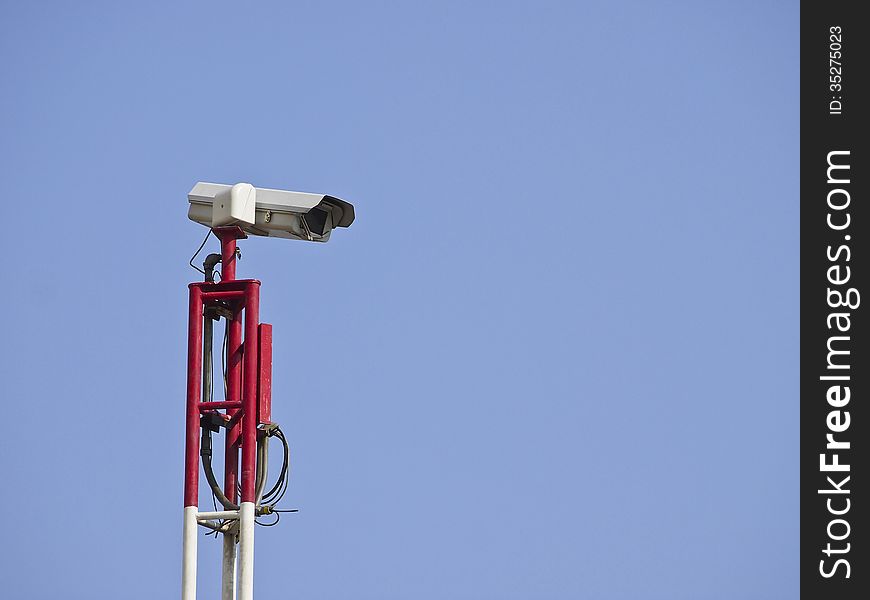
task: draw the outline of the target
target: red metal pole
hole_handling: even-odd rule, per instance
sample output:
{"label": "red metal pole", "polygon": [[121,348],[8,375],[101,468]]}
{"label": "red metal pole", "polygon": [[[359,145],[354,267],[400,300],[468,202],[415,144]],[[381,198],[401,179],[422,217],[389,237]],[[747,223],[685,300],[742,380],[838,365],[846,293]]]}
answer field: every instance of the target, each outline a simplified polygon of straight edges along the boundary
{"label": "red metal pole", "polygon": [[200,403],[198,409],[202,412],[210,410],[231,409],[240,408],[242,403],[235,401],[217,401],[215,402],[204,402]]}
{"label": "red metal pole", "polygon": [[242,479],[241,502],[255,502],[255,498],[257,414],[257,388],[258,380],[257,357],[259,314],[259,282],[253,280],[246,289],[245,304],[245,315],[244,364],[242,398],[244,414],[242,421]]}
{"label": "red metal pole", "polygon": [[247,236],[241,228],[237,226],[230,226],[226,227],[218,227],[211,229],[221,242],[221,259],[221,281],[231,281],[236,279],[236,258],[237,252],[236,239],[245,239]]}
{"label": "red metal pole", "polygon": [[217,300],[228,300],[241,299],[244,295],[244,291],[206,291],[208,292],[203,292],[202,297],[205,302]]}
{"label": "red metal pole", "polygon": [[190,284],[188,336],[188,369],[186,419],[185,466],[184,507],[198,506],[199,444],[199,406],[201,389],[203,308],[201,297],[201,288],[196,284]]}
{"label": "red metal pole", "polygon": [[[237,305],[234,311],[233,318],[228,324],[229,330],[227,334],[227,380],[226,401],[239,401],[241,397],[241,379],[242,343],[241,306]],[[224,491],[225,496],[234,503],[238,503],[238,492],[237,487],[240,433],[241,429],[238,418],[233,425],[227,429],[225,442]],[[221,272],[221,282],[227,282],[236,280],[237,248],[236,240],[245,238],[246,234],[239,227],[226,227],[213,230],[221,242],[222,267]],[[227,409],[227,415],[233,416],[241,409]]]}
{"label": "red metal pole", "polygon": [[228,281],[235,280],[236,276],[236,257],[237,245],[235,236],[226,232],[221,232],[217,234],[221,241],[221,281]]}
{"label": "red metal pole", "polygon": [[[242,325],[241,320],[242,312],[240,308],[234,311],[233,318],[229,323],[227,358],[227,400],[234,401],[239,401],[241,397],[241,381],[242,349],[241,345]],[[238,495],[237,485],[240,435],[240,419],[236,421],[226,432],[224,494],[232,503],[238,503]],[[241,409],[229,409],[226,414],[233,416]]]}

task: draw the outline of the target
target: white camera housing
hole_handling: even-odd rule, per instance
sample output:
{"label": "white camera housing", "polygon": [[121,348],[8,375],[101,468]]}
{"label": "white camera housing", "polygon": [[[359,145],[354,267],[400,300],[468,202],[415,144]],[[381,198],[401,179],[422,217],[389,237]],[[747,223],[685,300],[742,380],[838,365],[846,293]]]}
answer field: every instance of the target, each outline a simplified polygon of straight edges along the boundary
{"label": "white camera housing", "polygon": [[238,224],[254,225],[255,221],[256,189],[249,183],[239,183],[216,193],[213,200],[211,226],[214,227]]}
{"label": "white camera housing", "polygon": [[351,204],[332,196],[255,187],[245,183],[232,185],[198,182],[188,194],[190,205],[188,216],[191,220],[209,227],[229,225],[239,225],[247,234],[309,241],[326,242],[335,227],[349,227],[355,218],[354,209]]}

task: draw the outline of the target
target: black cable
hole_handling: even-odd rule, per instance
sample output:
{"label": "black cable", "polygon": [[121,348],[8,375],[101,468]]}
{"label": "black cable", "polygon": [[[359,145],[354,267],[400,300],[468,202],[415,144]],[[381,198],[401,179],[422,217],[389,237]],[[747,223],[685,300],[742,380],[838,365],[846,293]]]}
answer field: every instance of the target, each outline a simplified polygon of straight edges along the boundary
{"label": "black cable", "polygon": [[270,505],[274,506],[284,495],[288,487],[289,479],[288,475],[290,455],[289,445],[280,427],[276,426],[268,435],[277,437],[282,441],[283,447],[283,459],[281,471],[275,484],[268,492],[264,493],[261,502],[264,505]]}
{"label": "black cable", "polygon": [[198,255],[202,250],[206,243],[209,237],[212,233],[211,228],[206,235],[198,249],[195,253],[191,258],[189,262],[190,266],[205,276],[205,271],[196,266],[193,262]]}
{"label": "black cable", "polygon": [[[274,522],[266,523],[255,519],[256,524],[267,527],[271,527],[277,524],[280,519],[280,513],[287,513],[298,512],[298,509],[276,509],[275,505],[283,498],[289,486],[289,445],[282,431],[277,425],[267,436],[265,443],[268,443],[268,437],[275,436],[281,439],[284,449],[284,455],[281,473],[277,481],[268,494],[263,496],[257,509],[260,515],[275,514],[276,518]],[[212,448],[211,431],[206,427],[202,427],[201,450],[200,450],[204,472],[211,488],[215,510],[217,510],[215,502],[219,501],[226,510],[239,510],[240,506],[229,501],[216,481],[212,465]],[[223,527],[227,522],[222,521],[220,526]],[[238,489],[242,485],[237,481]],[[218,531],[214,531],[216,539]]]}
{"label": "black cable", "polygon": [[[268,494],[264,494],[260,505],[268,510],[264,514],[273,514],[283,512],[297,512],[297,509],[279,510],[273,508],[284,496],[289,486],[289,445],[282,431],[277,425],[270,433],[268,437],[275,436],[281,440],[284,447],[284,455],[281,473],[277,481]],[[239,510],[239,506],[229,501],[216,481],[212,466],[212,454],[211,433],[207,428],[203,428],[201,443],[201,454],[204,471],[214,497],[228,510]],[[263,526],[274,526],[281,519],[277,514],[274,523],[265,523],[254,521]]]}
{"label": "black cable", "polygon": [[262,526],[267,527],[271,527],[277,525],[280,520],[280,514],[274,513],[276,517],[275,521],[274,521],[270,523],[266,523],[260,522],[261,521],[255,519],[255,523]]}
{"label": "black cable", "polygon": [[281,500],[286,492],[288,486],[286,477],[284,480],[281,480],[281,488],[276,496],[269,497],[264,499],[263,504],[264,505],[274,506]]}
{"label": "black cable", "polygon": [[203,468],[208,482],[214,495],[226,510],[239,510],[239,505],[232,502],[227,498],[218,484],[213,471],[212,464],[211,437],[211,432],[203,426],[202,430],[201,447],[201,453]]}
{"label": "black cable", "polygon": [[287,513],[298,512],[298,509],[290,509],[280,510],[275,508],[275,505],[282,499],[288,488],[289,484],[289,464],[290,456],[289,445],[284,435],[279,426],[275,425],[276,426],[267,432],[267,437],[278,437],[282,442],[284,453],[281,472],[274,486],[262,498],[260,504],[257,508],[258,515],[275,514],[275,521],[268,523],[255,519],[256,524],[266,527],[270,527],[276,525],[280,520],[280,513]]}
{"label": "black cable", "polygon": [[210,526],[204,526],[207,530],[205,536],[214,535],[216,539],[219,533],[227,533],[230,531],[222,531],[225,527],[227,528],[231,527],[233,523],[238,521],[238,519],[228,519],[224,520],[219,520],[216,529]]}
{"label": "black cable", "polygon": [[227,384],[227,358],[228,336],[228,330],[230,322],[228,318],[224,318],[225,323],[223,339],[221,359],[222,363],[222,367],[224,390],[224,398],[226,398],[228,389]]}
{"label": "black cable", "polygon": [[[211,431],[208,426],[201,425],[201,435],[200,450],[201,460],[206,477],[211,489],[213,500],[218,500],[226,510],[238,510],[239,507],[227,498],[218,484],[212,466],[212,442]],[[205,401],[213,401],[214,397],[213,388],[213,374],[212,361],[213,349],[212,345],[213,335],[213,323],[212,318],[208,313],[202,316],[205,322],[203,328],[203,395]],[[206,281],[212,280],[214,258],[218,255],[209,255],[204,265],[207,271],[201,271],[205,277]],[[191,259],[190,263],[193,267],[193,261],[206,242],[211,232],[210,229],[198,251]]]}

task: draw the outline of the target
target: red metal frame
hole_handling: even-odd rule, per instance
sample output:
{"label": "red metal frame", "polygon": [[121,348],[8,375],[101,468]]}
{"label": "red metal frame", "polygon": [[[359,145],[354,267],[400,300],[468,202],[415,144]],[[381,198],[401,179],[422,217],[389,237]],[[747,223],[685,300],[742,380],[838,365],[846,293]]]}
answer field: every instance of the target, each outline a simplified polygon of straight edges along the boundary
{"label": "red metal frame", "polygon": [[258,421],[264,424],[271,423],[271,398],[272,376],[272,326],[268,324],[259,324],[259,362],[258,371],[259,375],[258,386],[258,397],[259,401],[258,410]]}
{"label": "red metal frame", "polygon": [[[236,240],[247,237],[238,226],[213,229],[221,242],[221,279],[220,283],[198,282],[189,284],[188,363],[184,503],[185,507],[198,505],[200,418],[202,412],[224,410],[228,428],[226,433],[224,493],[231,502],[238,503],[239,491],[243,502],[256,502],[255,489],[257,428],[260,423],[268,423],[271,417],[271,325],[259,324],[259,299],[260,281],[251,279],[235,280],[237,251]],[[227,391],[225,401],[201,402],[201,388],[203,361],[203,318],[205,307],[219,303],[232,311],[233,318],[228,322],[227,345]],[[236,488],[241,453],[241,491]]]}

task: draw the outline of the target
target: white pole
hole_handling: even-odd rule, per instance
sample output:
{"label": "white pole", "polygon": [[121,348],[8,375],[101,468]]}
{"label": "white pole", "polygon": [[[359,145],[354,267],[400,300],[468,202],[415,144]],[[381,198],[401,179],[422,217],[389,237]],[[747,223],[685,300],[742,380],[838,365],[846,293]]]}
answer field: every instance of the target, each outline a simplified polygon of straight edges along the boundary
{"label": "white pole", "polygon": [[197,512],[197,519],[202,520],[210,520],[217,519],[226,520],[239,518],[239,511],[221,511]]}
{"label": "white pole", "polygon": [[253,502],[242,502],[240,508],[239,558],[239,600],[253,600],[253,577],[254,555],[254,529],[255,507]]}
{"label": "white pole", "polygon": [[196,600],[197,542],[197,506],[188,506],[184,508],[183,524],[182,573],[182,600]]}
{"label": "white pole", "polygon": [[223,540],[222,582],[222,591],[221,600],[236,600],[236,537],[235,533],[223,533]]}

